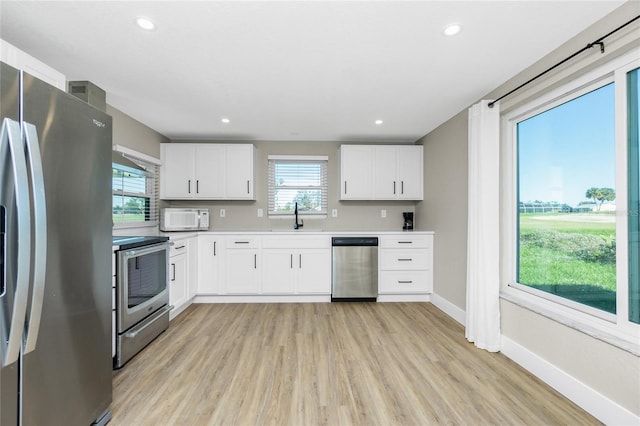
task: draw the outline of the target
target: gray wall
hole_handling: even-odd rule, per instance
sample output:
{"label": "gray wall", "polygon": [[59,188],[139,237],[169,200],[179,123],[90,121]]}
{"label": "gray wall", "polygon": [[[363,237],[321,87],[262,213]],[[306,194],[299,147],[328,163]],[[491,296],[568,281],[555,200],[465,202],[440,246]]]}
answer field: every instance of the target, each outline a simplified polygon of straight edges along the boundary
{"label": "gray wall", "polygon": [[[416,201],[339,201],[340,169],[338,153],[340,142],[255,141],[256,152],[255,157],[255,201],[170,201],[163,203],[168,206],[190,206],[207,207],[211,209],[212,230],[292,229],[293,219],[268,219],[267,214],[267,155],[328,155],[328,178],[329,182],[328,201],[329,217],[325,219],[305,219],[304,224],[305,229],[352,229],[356,230],[379,229],[401,230],[403,223],[402,211],[415,211]],[[260,208],[264,210],[264,218],[258,218],[256,211]],[[334,208],[338,210],[338,218],[331,217],[331,212]],[[387,210],[387,218],[381,218],[381,209]],[[220,217],[219,209],[225,209],[225,218]],[[422,223],[418,222],[420,229],[426,230]],[[173,141],[177,143],[193,141]]]}
{"label": "gray wall", "polygon": [[113,145],[118,144],[156,158],[160,159],[160,143],[169,142],[169,139],[143,124],[109,105],[107,105],[106,112],[113,117]]}
{"label": "gray wall", "polygon": [[[436,231],[434,264],[435,292],[460,308],[465,310],[466,288],[466,269],[467,141],[467,113],[466,109],[418,141],[425,145],[425,201],[417,205],[416,214],[418,222]],[[640,361],[636,356],[502,299],[501,304],[501,323],[503,335],[610,399],[640,416]],[[607,41],[607,53],[603,55],[596,51],[584,54],[585,58],[568,64],[561,70],[552,73],[525,90],[501,103],[503,112],[522,104],[543,91],[561,84],[613,57],[640,45],[640,32],[636,26],[622,36],[617,36]],[[629,2],[624,5],[494,91],[482,98],[491,99],[504,93],[625,22],[638,14],[638,2]]]}
{"label": "gray wall", "polygon": [[419,203],[416,208],[416,221],[426,229],[435,231],[434,270],[434,292],[464,311],[466,302],[466,257],[467,219],[467,166],[468,162],[467,151],[468,127],[467,112],[463,111],[421,139],[418,143],[424,144],[425,194],[424,201]]}

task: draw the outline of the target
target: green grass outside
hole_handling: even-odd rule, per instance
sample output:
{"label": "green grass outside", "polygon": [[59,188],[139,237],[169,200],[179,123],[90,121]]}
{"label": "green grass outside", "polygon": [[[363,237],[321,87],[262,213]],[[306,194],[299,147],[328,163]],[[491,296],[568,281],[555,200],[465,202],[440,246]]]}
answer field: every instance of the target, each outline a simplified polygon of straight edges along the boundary
{"label": "green grass outside", "polygon": [[615,216],[603,213],[557,214],[520,214],[519,280],[520,283],[610,312],[615,312],[616,271],[615,262]]}
{"label": "green grass outside", "polygon": [[145,215],[143,214],[127,214],[123,215],[119,214],[113,214],[112,219],[114,223],[139,222],[144,222],[145,220]]}

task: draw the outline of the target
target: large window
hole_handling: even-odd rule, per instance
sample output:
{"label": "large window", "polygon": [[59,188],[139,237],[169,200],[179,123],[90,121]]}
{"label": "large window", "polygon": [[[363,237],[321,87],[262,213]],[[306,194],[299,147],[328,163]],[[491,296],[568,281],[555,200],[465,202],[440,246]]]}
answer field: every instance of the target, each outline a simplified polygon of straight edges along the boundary
{"label": "large window", "polygon": [[517,123],[518,187],[518,254],[517,282],[562,297],[612,313],[616,313],[616,223],[614,86],[610,83]]}
{"label": "large window", "polygon": [[269,156],[268,163],[268,207],[270,216],[289,216],[293,214],[296,204],[300,215],[307,216],[314,215],[323,217],[327,215],[327,189],[328,185],[327,172],[327,157],[311,156]]}
{"label": "large window", "polygon": [[124,161],[112,162],[112,219],[115,228],[122,227],[151,226],[157,225],[158,216],[157,195],[158,191],[156,175],[158,165],[139,159],[130,158]]}
{"label": "large window", "polygon": [[640,319],[640,251],[639,244],[640,214],[640,162],[638,148],[640,116],[638,78],[640,62],[631,53],[591,71],[565,86],[556,88],[529,103],[510,110],[504,116],[504,188],[503,205],[505,261],[502,266],[506,284],[503,295],[582,330],[600,330],[593,335],[612,337],[607,341],[614,342],[622,336],[630,336],[622,346],[631,343],[638,350],[637,338]]}

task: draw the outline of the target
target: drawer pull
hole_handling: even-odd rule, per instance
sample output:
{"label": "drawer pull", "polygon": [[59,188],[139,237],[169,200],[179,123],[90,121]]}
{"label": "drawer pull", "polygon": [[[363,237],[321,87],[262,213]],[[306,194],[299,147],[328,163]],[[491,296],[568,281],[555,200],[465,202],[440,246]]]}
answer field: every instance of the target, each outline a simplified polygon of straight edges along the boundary
{"label": "drawer pull", "polygon": [[401,284],[411,284],[414,282],[411,280],[398,280],[398,283]]}
{"label": "drawer pull", "polygon": [[249,241],[235,241],[234,244],[249,244]]}
{"label": "drawer pull", "polygon": [[399,258],[398,261],[412,261],[412,259],[410,258]]}
{"label": "drawer pull", "polygon": [[398,241],[398,244],[411,244],[414,242],[412,241]]}
{"label": "drawer pull", "polygon": [[183,246],[179,246],[175,248],[175,250],[179,250],[185,248],[185,245],[181,245]]}

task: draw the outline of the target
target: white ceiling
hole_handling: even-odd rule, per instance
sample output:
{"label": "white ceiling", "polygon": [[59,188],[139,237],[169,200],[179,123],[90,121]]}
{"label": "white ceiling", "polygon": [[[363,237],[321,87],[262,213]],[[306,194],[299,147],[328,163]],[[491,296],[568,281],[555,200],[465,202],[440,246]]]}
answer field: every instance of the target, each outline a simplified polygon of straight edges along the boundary
{"label": "white ceiling", "polygon": [[[0,1],[0,37],[65,74],[68,80],[90,80],[107,92],[107,103],[172,139],[259,140],[315,140],[413,142],[623,3],[618,1],[230,1],[90,1]],[[156,23],[157,29],[148,33],[133,25],[136,16],[148,16]],[[444,37],[443,28],[454,21],[464,26],[459,36]],[[231,120],[227,125],[221,122],[223,116]],[[376,119],[385,120],[382,125],[373,124]]]}

